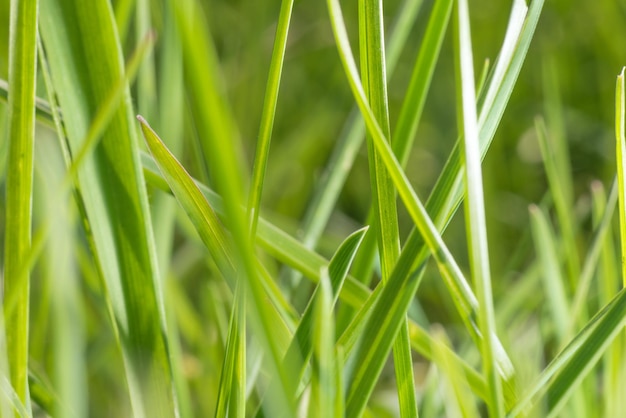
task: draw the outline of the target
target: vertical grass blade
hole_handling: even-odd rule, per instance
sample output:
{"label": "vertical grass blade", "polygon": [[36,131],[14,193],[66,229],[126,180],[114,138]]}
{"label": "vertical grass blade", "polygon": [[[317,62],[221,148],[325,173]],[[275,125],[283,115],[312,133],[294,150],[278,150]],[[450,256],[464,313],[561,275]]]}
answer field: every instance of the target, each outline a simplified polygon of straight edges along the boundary
{"label": "vertical grass blade", "polygon": [[[624,80],[625,67],[623,70],[617,78],[616,88],[615,109],[616,109],[615,120],[616,149],[617,169],[618,187],[619,215],[620,235],[622,260],[626,260],[626,121],[625,117],[626,95]],[[626,287],[626,263],[622,261],[622,287]]]}
{"label": "vertical grass blade", "polygon": [[37,59],[36,54],[39,1],[13,0],[9,3],[11,8],[9,51],[9,71],[8,122],[9,142],[6,184],[6,226],[4,239],[5,245],[3,292],[3,301],[15,299],[17,304],[3,305],[5,330],[10,382],[18,398],[30,415],[30,405],[28,385],[29,286],[30,276],[28,270],[24,270],[31,247],[32,200],[33,178],[36,79]]}
{"label": "vertical grass blade", "polygon": [[484,198],[479,137],[479,129],[476,108],[476,100],[470,25],[467,0],[459,0],[457,4],[457,45],[458,49],[457,66],[457,91],[461,93],[458,101],[462,111],[459,119],[463,128],[463,144],[465,160],[465,184],[466,188],[465,215],[468,233],[468,247],[470,255],[470,267],[479,301],[478,319],[482,335],[481,354],[482,365],[487,381],[489,393],[488,410],[491,417],[503,417],[505,411],[503,393],[496,358],[496,325],[493,301],[484,202]]}
{"label": "vertical grass blade", "polygon": [[259,214],[263,185],[269,152],[282,71],[291,16],[294,0],[283,0],[281,4],[270,65],[258,139],[253,171],[253,175],[249,193],[248,208],[248,214],[250,221],[251,236],[255,236]]}
{"label": "vertical grass blade", "polygon": [[[359,16],[361,64],[361,75],[368,101],[373,111],[374,115],[386,138],[390,138],[389,116],[387,92],[383,21],[383,7],[382,0],[366,0],[359,3]],[[368,155],[373,204],[376,221],[376,230],[380,259],[382,280],[386,283],[399,257],[400,249],[396,195],[393,183],[375,146],[368,134]],[[401,327],[399,337],[394,344],[394,362],[400,407],[401,417],[417,417],[417,409],[408,328],[405,324]]]}
{"label": "vertical grass blade", "polygon": [[[133,123],[128,88],[121,103],[104,132],[99,144],[78,170],[77,186],[81,193],[89,223],[93,253],[110,295],[115,324],[122,346],[133,410],[135,416],[171,416],[177,413],[172,383],[161,291],[143,174],[140,168],[136,129]],[[111,89],[123,76],[121,52],[110,3],[100,0],[90,2],[53,0],[42,3],[41,36],[47,51],[53,82],[57,93],[72,154],[77,153],[99,108],[107,102]]]}

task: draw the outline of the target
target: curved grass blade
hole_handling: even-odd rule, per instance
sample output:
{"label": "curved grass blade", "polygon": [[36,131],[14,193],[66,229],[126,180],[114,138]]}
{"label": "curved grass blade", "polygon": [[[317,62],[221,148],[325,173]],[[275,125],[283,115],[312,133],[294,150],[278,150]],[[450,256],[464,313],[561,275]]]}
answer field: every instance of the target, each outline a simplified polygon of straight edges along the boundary
{"label": "curved grass blade", "polygon": [[470,254],[470,267],[478,297],[478,321],[483,338],[480,346],[482,365],[487,381],[489,396],[487,407],[491,417],[503,417],[505,409],[501,383],[496,358],[496,326],[492,290],[488,248],[479,138],[479,132],[476,108],[476,100],[470,25],[467,0],[458,0],[457,5],[457,18],[456,23],[458,56],[456,62],[458,107],[461,109],[459,119],[463,128],[463,144],[465,160],[465,215],[468,233],[468,246]]}
{"label": "curved grass blade", "polygon": [[8,161],[6,183],[6,197],[4,243],[5,247],[4,262],[3,299],[16,299],[15,306],[2,304],[4,323],[10,325],[2,330],[6,333],[6,350],[9,370],[7,375],[17,397],[26,408],[27,413],[31,415],[28,384],[28,352],[30,273],[22,269],[29,255],[31,246],[34,147],[36,80],[37,59],[36,55],[37,41],[38,1],[20,1],[14,0],[9,3],[11,9],[9,51],[9,83],[10,93],[8,97]]}
{"label": "curved grass blade", "polygon": [[[175,416],[177,408],[173,392],[161,291],[143,174],[140,169],[136,130],[133,124],[128,89],[125,89],[122,100],[93,155],[86,157],[77,174],[77,183],[82,195],[91,230],[93,253],[110,295],[115,324],[122,344],[133,411],[138,416]],[[109,1],[99,0],[90,2],[53,0],[42,3],[41,33],[46,49],[55,52],[48,57],[53,80],[61,108],[71,152],[75,154],[81,147],[97,111],[108,98],[111,89],[123,76],[121,51]]]}
{"label": "curved grass blade", "polygon": [[[474,316],[477,303],[466,281],[432,221],[399,165],[384,137],[368,105],[361,85],[358,79],[356,66],[352,56],[339,5],[336,0],[328,0],[328,5],[330,12],[333,29],[340,52],[340,56],[345,68],[351,88],[364,117],[368,128],[391,176],[406,207],[432,254],[450,290],[455,296],[455,301],[459,301],[461,314],[468,325],[469,330],[473,331],[470,318]],[[503,351],[498,350],[499,362],[503,372],[507,377],[512,374],[510,362]]]}
{"label": "curved grass blade", "polygon": [[279,15],[270,65],[258,139],[248,203],[248,216],[250,220],[251,235],[255,237],[259,213],[264,179],[270,147],[271,139],[283,65],[287,43],[287,39],[294,0],[282,0]]}

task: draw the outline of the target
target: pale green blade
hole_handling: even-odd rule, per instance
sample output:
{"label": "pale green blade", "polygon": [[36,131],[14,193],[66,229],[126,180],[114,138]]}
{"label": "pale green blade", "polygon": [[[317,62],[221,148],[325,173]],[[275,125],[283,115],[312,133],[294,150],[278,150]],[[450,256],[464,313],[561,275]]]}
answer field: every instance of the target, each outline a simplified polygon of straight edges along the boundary
{"label": "pale green blade", "polygon": [[28,383],[29,300],[30,278],[29,270],[24,269],[30,252],[32,212],[35,117],[35,101],[36,91],[38,2],[11,0],[10,5],[11,9],[9,51],[9,61],[8,130],[9,134],[8,161],[6,180],[6,200],[4,241],[5,245],[3,287],[4,301],[14,299],[16,303],[3,304],[3,323],[9,325],[3,328],[6,333],[6,351],[9,371],[2,370],[2,376],[9,376],[9,381],[18,399],[25,407],[27,414],[31,414]]}
{"label": "pale green blade", "polygon": [[[133,410],[136,416],[170,416],[176,413],[165,329],[165,321],[147,198],[143,176],[139,163],[138,143],[127,89],[124,98],[103,135],[99,145],[78,170],[77,183],[89,222],[92,249],[109,294],[115,323],[123,350]],[[77,153],[99,108],[108,100],[111,89],[123,76],[121,51],[109,2],[98,0],[91,2],[53,0],[42,3],[41,24],[42,40],[47,51],[53,81],[61,109],[71,153]]]}

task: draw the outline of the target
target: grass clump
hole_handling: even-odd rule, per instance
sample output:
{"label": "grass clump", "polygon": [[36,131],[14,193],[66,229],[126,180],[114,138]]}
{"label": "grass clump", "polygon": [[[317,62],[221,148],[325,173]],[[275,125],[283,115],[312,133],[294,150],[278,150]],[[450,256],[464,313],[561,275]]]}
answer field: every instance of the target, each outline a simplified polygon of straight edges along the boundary
{"label": "grass clump", "polygon": [[[624,71],[617,78],[611,116],[604,119],[574,100],[577,90],[568,84],[568,43],[555,55],[543,21],[554,19],[554,5],[514,0],[507,11],[494,6],[492,31],[477,5],[448,0],[359,1],[357,7],[345,2],[280,2],[52,0],[27,2],[10,0],[0,11],[10,30],[7,53],[0,49],[0,83],[3,135],[1,164],[3,256],[0,340],[0,417],[348,416],[581,417],[617,416],[624,408],[626,297],[623,285],[626,238],[624,160],[626,137]],[[599,120],[592,136],[611,137],[609,149],[585,149],[572,133],[592,116]],[[602,157],[581,176],[577,163],[594,151]],[[545,105],[533,103],[536,88]]]}

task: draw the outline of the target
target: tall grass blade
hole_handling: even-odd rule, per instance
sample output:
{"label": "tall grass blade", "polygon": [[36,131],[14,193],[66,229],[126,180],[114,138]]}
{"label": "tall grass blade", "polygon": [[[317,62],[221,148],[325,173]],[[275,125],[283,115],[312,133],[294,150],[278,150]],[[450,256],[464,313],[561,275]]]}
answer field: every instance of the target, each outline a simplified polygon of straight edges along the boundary
{"label": "tall grass blade", "polygon": [[[374,115],[386,138],[390,138],[389,114],[387,93],[383,17],[383,5],[381,0],[366,0],[359,3],[359,32],[361,59],[361,74],[367,98]],[[391,179],[377,150],[368,134],[368,156],[373,205],[380,262],[382,281],[386,282],[394,268],[400,252],[400,245],[395,190]],[[394,363],[400,408],[401,417],[418,417],[415,393],[411,352],[406,323],[401,327],[399,337],[393,345]]]}
{"label": "tall grass blade", "polygon": [[[133,410],[135,416],[170,416],[176,413],[176,401],[173,392],[161,292],[144,180],[139,164],[138,145],[127,88],[123,100],[104,131],[101,142],[78,170],[77,185],[81,192],[89,222],[93,253],[110,295],[115,324],[122,345]],[[108,99],[111,89],[123,76],[120,46],[109,2],[97,0],[88,4],[80,1],[49,1],[42,3],[41,33],[46,49],[55,53],[48,55],[53,82],[57,93],[72,155],[77,153],[98,110]]]}
{"label": "tall grass blade", "polygon": [[483,337],[480,346],[482,366],[487,380],[489,395],[487,406],[491,417],[503,417],[505,412],[503,393],[496,358],[496,326],[493,300],[485,214],[483,185],[479,139],[479,130],[477,116],[475,87],[468,4],[466,0],[459,0],[457,4],[457,18],[456,22],[458,55],[456,63],[457,92],[460,111],[459,120],[463,129],[463,144],[465,160],[465,217],[467,226],[471,273],[474,281],[479,303],[478,318],[481,333]]}
{"label": "tall grass blade", "polygon": [[16,299],[15,305],[2,303],[3,323],[9,325],[2,329],[6,334],[6,349],[9,371],[9,381],[19,400],[25,407],[27,414],[31,415],[28,384],[29,301],[30,283],[30,273],[21,268],[26,263],[31,247],[35,114],[37,55],[36,57],[38,14],[39,6],[38,1],[24,1],[12,0],[10,4],[11,12],[10,24],[9,59],[8,130],[9,134],[8,159],[6,182],[6,196],[4,241],[5,245],[3,286],[3,301]]}
{"label": "tall grass blade", "polygon": [[[615,124],[616,146],[617,172],[618,184],[620,237],[622,260],[626,260],[626,163],[626,119],[625,115],[626,97],[626,89],[624,85],[624,78],[625,68],[623,68],[621,74],[617,77],[615,102],[616,116]],[[622,287],[626,287],[626,263],[622,262]]]}
{"label": "tall grass blade", "polygon": [[258,139],[248,203],[248,214],[250,221],[251,236],[255,236],[259,214],[263,185],[269,152],[282,71],[287,43],[287,39],[294,0],[282,0],[276,31],[265,96]]}

